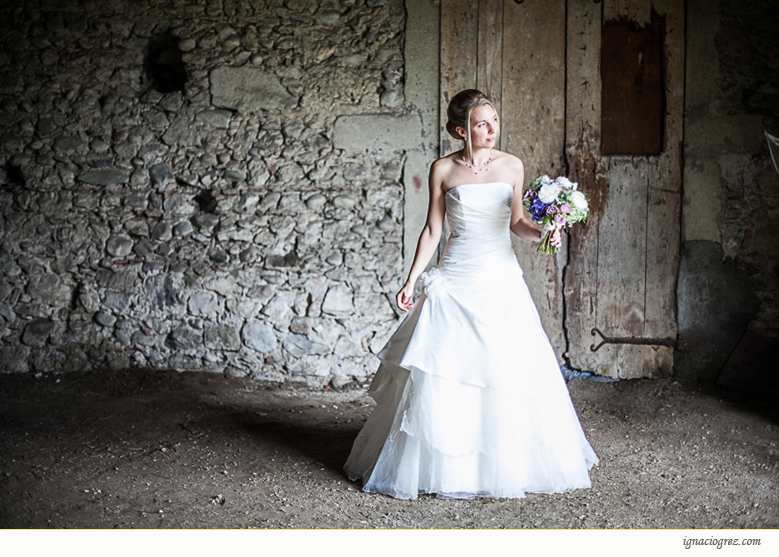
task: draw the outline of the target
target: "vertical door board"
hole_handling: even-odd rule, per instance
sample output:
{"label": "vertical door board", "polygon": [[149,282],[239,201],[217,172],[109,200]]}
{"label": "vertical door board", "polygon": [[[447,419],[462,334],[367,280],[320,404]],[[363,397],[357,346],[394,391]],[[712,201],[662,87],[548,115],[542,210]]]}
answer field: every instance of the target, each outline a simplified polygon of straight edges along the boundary
{"label": "vertical door board", "polygon": [[568,341],[567,357],[573,367],[603,373],[597,356],[588,350],[592,340],[590,332],[597,322],[598,292],[598,231],[602,208],[607,200],[608,192],[599,152],[600,98],[599,61],[601,6],[589,0],[569,0],[567,6],[567,35],[566,128],[565,149],[571,180],[578,182],[581,190],[590,198],[590,213],[585,224],[575,225],[569,233],[569,263],[564,272],[564,290],[566,309],[564,324]]}
{"label": "vertical door board", "polygon": [[476,88],[485,93],[492,101],[497,113],[501,115],[502,89],[502,74],[503,44],[504,40],[503,31],[503,0],[479,0],[478,17],[477,75]]}
{"label": "vertical door board", "polygon": [[[608,187],[608,197],[603,209],[599,223],[598,270],[598,302],[596,318],[597,327],[606,335],[614,337],[641,337],[645,336],[647,224],[647,167],[652,165],[644,161],[611,161],[606,176]],[[644,354],[646,346],[614,346],[617,357],[610,360],[600,361],[600,365],[606,364],[610,376],[622,378],[642,377],[644,373]],[[601,358],[607,355],[598,353]]]}
{"label": "vertical door board", "polygon": [[[523,159],[525,174],[525,186],[542,174],[556,176],[564,173],[563,165],[565,90],[565,0],[551,0],[542,3],[532,2],[517,3],[512,0],[506,0],[503,9],[502,130],[502,149]],[[513,245],[546,332],[557,354],[563,355],[567,346],[562,326],[563,314],[562,272],[568,253],[563,249],[556,257],[537,253],[538,244],[515,238]]]}
{"label": "vertical door board", "polygon": [[445,129],[447,119],[446,110],[452,96],[462,90],[475,87],[477,80],[478,16],[478,0],[443,0],[441,7],[441,46],[440,55],[441,87],[441,108],[440,113],[441,157],[461,148],[461,142],[454,140]]}
{"label": "vertical door board", "polygon": [[608,185],[608,199],[600,218],[597,232],[599,237],[597,278],[598,288],[598,326],[613,336],[643,336],[644,320],[646,257],[646,228],[647,196],[645,172],[638,171],[631,163],[611,164],[606,174]]}
{"label": "vertical door board", "polygon": [[502,133],[504,150],[523,159],[527,179],[531,181],[540,174],[548,174],[554,177],[563,172],[563,149],[565,120],[565,41],[561,39],[565,34],[565,0],[551,0],[542,4],[528,2],[518,5],[512,0],[506,0],[504,14],[503,89],[504,104]]}

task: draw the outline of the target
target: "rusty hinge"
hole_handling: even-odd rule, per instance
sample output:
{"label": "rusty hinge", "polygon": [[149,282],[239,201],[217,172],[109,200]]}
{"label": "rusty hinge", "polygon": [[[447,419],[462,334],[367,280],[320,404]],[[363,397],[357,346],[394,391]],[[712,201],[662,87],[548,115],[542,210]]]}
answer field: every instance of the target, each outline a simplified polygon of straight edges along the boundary
{"label": "rusty hinge", "polygon": [[594,337],[598,333],[602,339],[598,345],[591,345],[590,350],[595,352],[605,344],[622,344],[645,345],[660,345],[672,348],[681,348],[680,343],[674,338],[652,338],[630,337],[607,337],[598,328],[593,328],[591,332]]}

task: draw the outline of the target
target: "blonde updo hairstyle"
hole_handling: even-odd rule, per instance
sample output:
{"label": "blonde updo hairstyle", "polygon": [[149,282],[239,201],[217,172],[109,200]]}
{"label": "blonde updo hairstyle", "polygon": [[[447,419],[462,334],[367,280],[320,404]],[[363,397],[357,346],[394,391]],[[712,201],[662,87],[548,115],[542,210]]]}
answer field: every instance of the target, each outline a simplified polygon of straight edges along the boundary
{"label": "blonde updo hairstyle", "polygon": [[[480,106],[487,105],[494,107],[489,97],[479,90],[473,89],[469,89],[457,93],[451,100],[447,109],[447,118],[446,129],[449,134],[456,139],[465,141],[465,153],[468,160],[473,163],[471,148],[470,117],[472,110]],[[458,126],[462,128],[466,131],[466,137],[461,136],[457,131]]]}

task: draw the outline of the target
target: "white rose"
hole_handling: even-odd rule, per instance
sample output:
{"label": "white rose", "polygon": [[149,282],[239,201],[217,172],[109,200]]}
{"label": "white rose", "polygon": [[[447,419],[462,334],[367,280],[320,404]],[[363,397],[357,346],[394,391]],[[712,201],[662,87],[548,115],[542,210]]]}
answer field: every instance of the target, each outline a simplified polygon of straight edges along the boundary
{"label": "white rose", "polygon": [[540,177],[533,181],[532,185],[533,189],[535,189],[539,188],[548,183],[552,182],[551,177],[550,179],[548,175],[544,175]]}
{"label": "white rose", "polygon": [[584,194],[578,191],[574,191],[570,197],[571,204],[576,208],[580,210],[587,209],[588,204]]}
{"label": "white rose", "polygon": [[550,203],[556,200],[558,194],[560,190],[559,186],[552,182],[541,187],[538,193],[538,198],[544,203]]}
{"label": "white rose", "polygon": [[569,189],[575,189],[574,185],[568,178],[564,176],[561,176],[556,179],[556,182],[560,184],[562,186]]}

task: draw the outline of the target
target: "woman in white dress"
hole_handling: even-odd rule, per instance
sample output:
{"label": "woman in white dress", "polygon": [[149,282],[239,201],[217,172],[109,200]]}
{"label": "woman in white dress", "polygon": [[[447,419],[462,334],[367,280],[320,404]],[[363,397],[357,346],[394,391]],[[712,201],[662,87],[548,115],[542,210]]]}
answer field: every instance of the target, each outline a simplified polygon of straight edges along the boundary
{"label": "woman in white dress", "polygon": [[[477,90],[466,90],[454,96],[448,107],[447,132],[464,142],[463,149],[434,162],[430,170],[428,215],[406,283],[397,295],[397,305],[409,314],[378,356],[381,364],[368,391],[378,404],[357,438],[345,466],[349,479],[363,481],[363,490],[412,500],[422,493],[434,493],[441,497],[523,497],[525,493],[557,493],[590,486],[589,469],[599,461],[584,435],[554,353],[543,329],[512,248],[510,232],[532,241],[540,241],[542,233],[524,216],[522,201],[524,171],[521,159],[494,149],[500,128],[496,112],[488,98]],[[452,232],[437,267],[423,273],[440,242],[445,214]],[[411,301],[417,279],[423,279],[424,290],[416,305]],[[552,242],[559,245],[559,232]]]}

